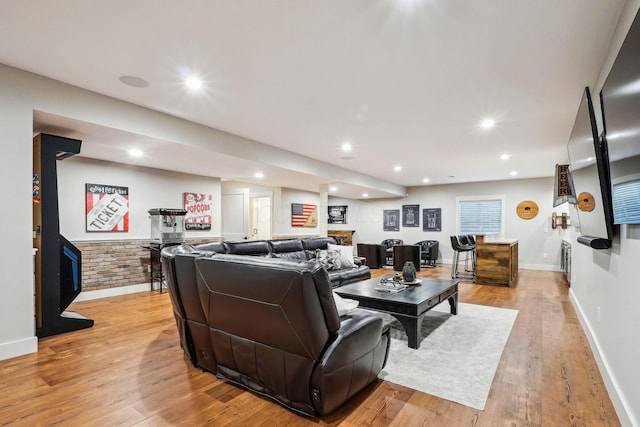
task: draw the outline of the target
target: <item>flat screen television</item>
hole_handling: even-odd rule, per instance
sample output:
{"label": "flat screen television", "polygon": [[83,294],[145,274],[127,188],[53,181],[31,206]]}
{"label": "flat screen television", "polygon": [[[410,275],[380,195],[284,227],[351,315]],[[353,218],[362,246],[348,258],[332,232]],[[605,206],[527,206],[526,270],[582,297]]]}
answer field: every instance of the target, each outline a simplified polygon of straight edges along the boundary
{"label": "flat screen television", "polygon": [[603,125],[609,153],[614,224],[640,224],[640,19],[638,14],[626,37],[600,93],[601,108],[603,115]]}
{"label": "flat screen television", "polygon": [[570,171],[577,200],[576,212],[581,234],[578,238],[578,242],[596,249],[605,249],[610,247],[613,234],[613,226],[606,140],[601,142],[599,137],[590,90],[587,86],[584,91],[568,145],[568,150],[570,165]]}

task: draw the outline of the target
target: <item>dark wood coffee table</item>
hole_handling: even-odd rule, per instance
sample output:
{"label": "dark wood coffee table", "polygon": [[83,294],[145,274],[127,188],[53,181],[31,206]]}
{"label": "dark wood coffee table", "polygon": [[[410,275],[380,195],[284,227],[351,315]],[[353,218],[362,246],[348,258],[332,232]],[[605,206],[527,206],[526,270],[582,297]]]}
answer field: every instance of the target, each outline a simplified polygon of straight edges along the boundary
{"label": "dark wood coffee table", "polygon": [[458,286],[459,280],[420,278],[421,283],[411,286],[403,291],[395,293],[378,291],[373,288],[385,275],[336,288],[333,290],[341,296],[359,301],[359,306],[387,313],[398,319],[403,326],[408,336],[408,346],[415,349],[419,348],[421,339],[420,335],[421,325],[426,312],[445,300],[449,301],[452,314],[457,315],[458,295]]}

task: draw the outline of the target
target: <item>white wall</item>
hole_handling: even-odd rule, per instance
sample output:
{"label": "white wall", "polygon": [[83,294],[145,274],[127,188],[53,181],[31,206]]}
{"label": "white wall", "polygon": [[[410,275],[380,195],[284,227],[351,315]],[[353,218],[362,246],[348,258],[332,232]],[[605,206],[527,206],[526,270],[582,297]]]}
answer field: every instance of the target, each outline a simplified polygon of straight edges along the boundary
{"label": "white wall", "polygon": [[[572,278],[570,296],[589,339],[609,393],[623,426],[640,426],[640,346],[637,329],[640,322],[640,311],[637,307],[640,300],[640,276],[637,271],[640,258],[640,225],[622,225],[609,250],[595,250],[577,243],[575,237],[579,234],[572,235]],[[624,10],[607,58],[592,93],[597,94],[604,83],[622,43],[640,6],[640,0],[628,0]],[[597,118],[601,117],[597,101],[594,106]]]}
{"label": "white wall", "polygon": [[[59,208],[61,233],[68,239],[73,241],[92,240],[150,239],[150,222],[148,210],[152,208],[183,208],[183,192],[189,192],[211,194],[213,198],[213,209],[212,228],[208,231],[186,231],[186,238],[221,237],[221,190],[220,179],[113,163],[74,156],[58,162]],[[102,184],[129,187],[129,232],[85,232],[85,187],[86,183]]]}
{"label": "white wall", "polygon": [[[410,244],[423,240],[438,240],[440,253],[439,262],[450,262],[453,256],[449,237],[458,233],[456,229],[456,197],[465,196],[505,195],[505,237],[519,239],[519,263],[521,268],[529,268],[545,270],[559,270],[560,262],[560,245],[563,238],[569,236],[570,231],[551,227],[551,215],[554,210],[558,214],[568,211],[568,205],[553,207],[553,178],[539,178],[506,181],[412,187],[407,197],[400,199],[357,201],[330,197],[329,205],[348,205],[348,225],[341,225],[342,229],[355,229],[354,243],[377,243],[388,238],[399,238]],[[421,211],[425,208],[442,208],[442,232],[425,232],[422,228],[422,216],[420,220],[420,227],[401,227],[399,232],[383,231],[382,222],[383,209],[402,209],[403,204],[419,204]],[[539,205],[539,213],[535,218],[528,220],[521,219],[516,213],[516,206],[523,200],[532,200]]]}
{"label": "white wall", "polygon": [[[321,210],[319,193],[313,193],[299,190],[284,188],[280,188],[274,199],[273,236],[306,236],[304,235],[314,236],[321,234],[320,229],[320,221],[326,222],[327,212]],[[291,227],[291,203],[298,203],[313,204],[318,207],[318,227]]]}

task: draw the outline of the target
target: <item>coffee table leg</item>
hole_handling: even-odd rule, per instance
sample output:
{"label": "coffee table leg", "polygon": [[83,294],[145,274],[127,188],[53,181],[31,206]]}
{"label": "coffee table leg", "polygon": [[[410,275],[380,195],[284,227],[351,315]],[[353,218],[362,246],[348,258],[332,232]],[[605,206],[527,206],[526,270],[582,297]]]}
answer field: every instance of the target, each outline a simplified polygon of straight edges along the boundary
{"label": "coffee table leg", "polygon": [[400,316],[392,314],[395,318],[399,320],[406,332],[408,339],[408,347],[414,349],[418,349],[420,345],[421,337],[420,338],[421,325],[424,318],[424,314],[416,318]]}
{"label": "coffee table leg", "polygon": [[458,294],[456,293],[447,299],[450,305],[451,311],[450,309],[451,314],[456,315],[457,315],[458,301]]}

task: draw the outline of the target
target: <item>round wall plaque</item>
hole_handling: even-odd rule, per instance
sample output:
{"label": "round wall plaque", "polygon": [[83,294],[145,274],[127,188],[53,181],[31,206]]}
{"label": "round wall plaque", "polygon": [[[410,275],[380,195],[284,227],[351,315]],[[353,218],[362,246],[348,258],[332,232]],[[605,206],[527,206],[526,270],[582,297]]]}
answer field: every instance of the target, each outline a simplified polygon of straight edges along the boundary
{"label": "round wall plaque", "polygon": [[533,201],[527,200],[528,201],[523,201],[518,204],[516,210],[517,214],[520,218],[527,219],[531,219],[535,217],[538,213],[539,209],[537,204]]}
{"label": "round wall plaque", "polygon": [[585,211],[587,212],[592,211],[595,207],[595,200],[593,196],[593,195],[588,192],[583,192],[578,195],[578,207],[581,211]]}

